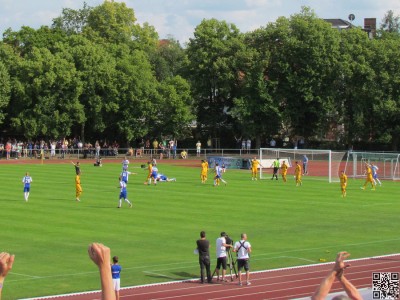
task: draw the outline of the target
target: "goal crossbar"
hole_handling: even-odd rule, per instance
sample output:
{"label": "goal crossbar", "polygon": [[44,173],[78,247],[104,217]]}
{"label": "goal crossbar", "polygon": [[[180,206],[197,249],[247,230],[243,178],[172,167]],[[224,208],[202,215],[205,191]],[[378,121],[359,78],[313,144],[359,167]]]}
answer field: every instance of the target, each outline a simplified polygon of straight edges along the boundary
{"label": "goal crossbar", "polygon": [[[297,161],[302,165],[304,156],[308,157],[308,175],[317,176],[322,176],[327,178],[329,182],[339,182],[339,169],[346,152],[333,151],[329,150],[311,149],[295,149],[273,148],[260,148],[260,154],[259,152],[260,161],[269,160],[280,159],[280,161],[285,160],[289,163],[290,168],[295,161]],[[267,164],[260,168],[260,178],[265,180],[265,169],[271,168],[272,166]]]}

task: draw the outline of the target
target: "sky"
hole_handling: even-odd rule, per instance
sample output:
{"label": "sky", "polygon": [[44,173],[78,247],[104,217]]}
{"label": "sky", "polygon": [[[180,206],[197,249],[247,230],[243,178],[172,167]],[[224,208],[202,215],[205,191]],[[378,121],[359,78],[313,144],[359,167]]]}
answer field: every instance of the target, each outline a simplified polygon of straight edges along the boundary
{"label": "sky", "polygon": [[[378,27],[387,10],[393,10],[396,15],[400,15],[400,0],[394,0],[267,0],[126,0],[116,2],[125,2],[127,6],[134,9],[136,17],[139,23],[147,22],[155,28],[161,38],[172,36],[183,44],[192,39],[195,28],[204,19],[214,18],[235,24],[241,32],[247,32],[265,26],[268,22],[273,22],[280,16],[290,17],[290,15],[300,12],[302,6],[310,6],[320,18],[339,18],[347,20],[350,13],[355,15],[354,25],[362,26],[364,18],[376,18]],[[63,8],[79,9],[83,7],[84,0],[0,0],[0,29],[1,35],[9,26],[16,32],[23,26],[28,26],[36,29],[43,25],[51,26],[53,18],[58,17],[61,13]],[[93,7],[101,4],[104,0],[86,0],[86,4]]]}

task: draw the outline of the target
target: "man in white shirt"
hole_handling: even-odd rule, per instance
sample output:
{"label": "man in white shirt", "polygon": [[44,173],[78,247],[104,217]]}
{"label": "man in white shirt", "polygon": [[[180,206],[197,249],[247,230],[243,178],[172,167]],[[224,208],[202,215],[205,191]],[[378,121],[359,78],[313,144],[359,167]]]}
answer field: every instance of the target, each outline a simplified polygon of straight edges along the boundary
{"label": "man in white shirt", "polygon": [[250,285],[251,284],[249,280],[250,276],[249,269],[249,255],[252,251],[250,243],[247,240],[247,234],[242,232],[241,236],[241,240],[235,243],[233,251],[237,253],[238,274],[239,282],[240,287],[242,284],[241,276],[241,272],[242,268],[244,268],[246,272],[246,285]]}
{"label": "man in white shirt", "polygon": [[219,271],[222,264],[222,281],[224,282],[228,281],[225,278],[226,273],[227,261],[227,249],[225,249],[233,246],[229,244],[226,244],[226,234],[225,232],[221,232],[220,236],[216,241],[216,249],[217,265],[215,271],[217,275],[217,281],[219,281]]}

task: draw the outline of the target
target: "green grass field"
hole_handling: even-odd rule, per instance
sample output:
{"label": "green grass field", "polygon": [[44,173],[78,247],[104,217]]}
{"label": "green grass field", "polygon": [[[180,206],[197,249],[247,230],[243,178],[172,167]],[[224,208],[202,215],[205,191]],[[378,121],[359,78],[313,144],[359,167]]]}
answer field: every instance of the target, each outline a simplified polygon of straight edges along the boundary
{"label": "green grass field", "polygon": [[[291,175],[287,184],[273,180],[251,181],[249,172],[241,170],[228,170],[224,177],[228,182],[227,186],[213,187],[210,178],[206,185],[201,185],[199,178],[200,168],[181,167],[159,164],[159,170],[171,177],[177,177],[177,182],[161,183],[157,186],[144,186],[146,171],[139,168],[140,164],[131,163],[130,171],[139,172],[137,176],[131,175],[128,187],[128,197],[135,204],[131,210],[125,203],[122,209],[116,209],[119,192],[117,180],[122,164],[116,163],[97,168],[89,164],[82,164],[82,185],[84,192],[80,203],[75,202],[74,167],[70,164],[0,165],[1,192],[0,201],[0,250],[17,254],[14,268],[4,283],[3,300],[100,289],[96,266],[88,259],[87,245],[96,240],[112,248],[112,255],[118,255],[122,266],[122,286],[128,286],[198,277],[199,271],[197,258],[193,253],[200,231],[205,230],[212,246],[211,253],[215,253],[215,240],[221,231],[226,231],[234,240],[238,239],[241,232],[246,232],[253,247],[251,265],[252,271],[298,265],[317,263],[320,258],[334,260],[336,251],[345,250],[350,252],[354,258],[396,253],[400,252],[400,223],[399,182],[386,181],[375,191],[360,191],[361,181],[350,179],[347,198],[341,198],[339,184],[311,177],[304,177],[303,186],[296,188]],[[30,171],[33,181],[29,203],[24,202],[21,179],[26,171]]]}

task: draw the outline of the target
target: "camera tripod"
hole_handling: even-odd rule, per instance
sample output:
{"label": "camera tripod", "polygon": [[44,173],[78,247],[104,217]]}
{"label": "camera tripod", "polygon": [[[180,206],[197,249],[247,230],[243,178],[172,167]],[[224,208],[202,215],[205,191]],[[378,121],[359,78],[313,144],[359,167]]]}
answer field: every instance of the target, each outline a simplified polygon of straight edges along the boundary
{"label": "camera tripod", "polygon": [[[230,247],[226,249],[227,256],[226,257],[227,261],[227,265],[229,268],[229,269],[231,280],[232,281],[234,280],[233,275],[235,275],[237,279],[238,277],[238,275],[236,267],[237,262],[238,261],[234,259],[231,249],[231,247]],[[216,267],[211,277],[212,278],[213,278],[217,270],[217,268]]]}

